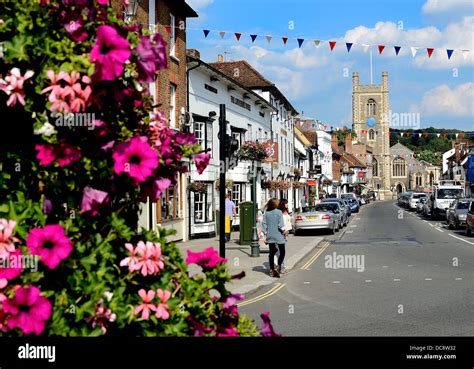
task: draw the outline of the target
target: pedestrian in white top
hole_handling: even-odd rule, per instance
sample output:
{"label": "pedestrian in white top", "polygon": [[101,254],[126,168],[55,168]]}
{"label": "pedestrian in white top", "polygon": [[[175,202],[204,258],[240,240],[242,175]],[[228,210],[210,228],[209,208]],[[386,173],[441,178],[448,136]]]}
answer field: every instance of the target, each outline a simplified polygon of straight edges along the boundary
{"label": "pedestrian in white top", "polygon": [[[288,203],[289,202],[285,199],[281,199],[279,203],[278,209],[282,211],[283,216],[285,233],[284,232],[285,242],[285,250],[289,250],[287,249],[288,243],[288,237],[289,233],[292,229],[291,218],[289,214]],[[281,270],[278,270],[278,266],[277,268],[278,272],[282,274],[287,274],[288,270],[285,266],[284,261],[283,261],[281,266]],[[279,253],[278,251],[276,257],[279,257]]]}

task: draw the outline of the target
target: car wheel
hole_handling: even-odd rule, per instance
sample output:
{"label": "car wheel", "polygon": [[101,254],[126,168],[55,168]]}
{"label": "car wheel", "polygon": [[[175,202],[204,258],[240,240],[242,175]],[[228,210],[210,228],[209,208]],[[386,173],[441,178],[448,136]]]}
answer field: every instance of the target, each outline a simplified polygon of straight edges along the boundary
{"label": "car wheel", "polygon": [[296,229],[294,231],[294,235],[296,236],[300,235],[300,230]]}
{"label": "car wheel", "polygon": [[460,227],[459,224],[458,220],[455,220],[454,225],[454,229],[458,229]]}
{"label": "car wheel", "polygon": [[338,229],[342,229],[344,226],[341,222],[338,222]]}
{"label": "car wheel", "polygon": [[336,232],[336,224],[333,224],[332,231],[331,229],[331,234],[333,234],[333,236]]}

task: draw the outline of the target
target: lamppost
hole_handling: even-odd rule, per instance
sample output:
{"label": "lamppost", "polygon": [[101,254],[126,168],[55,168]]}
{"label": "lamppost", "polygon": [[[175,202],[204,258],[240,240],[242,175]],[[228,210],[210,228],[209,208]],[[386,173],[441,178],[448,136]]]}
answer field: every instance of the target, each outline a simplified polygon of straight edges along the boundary
{"label": "lamppost", "polygon": [[126,23],[130,23],[136,15],[137,13],[139,2],[138,0],[130,0],[126,6],[124,12],[124,19]]}
{"label": "lamppost", "polygon": [[259,257],[260,255],[259,245],[259,241],[257,229],[257,204],[256,185],[258,172],[255,166],[255,162],[253,159],[252,164],[252,169],[251,173],[252,177],[252,198],[254,206],[253,223],[251,243],[250,242],[251,250],[251,257]]}

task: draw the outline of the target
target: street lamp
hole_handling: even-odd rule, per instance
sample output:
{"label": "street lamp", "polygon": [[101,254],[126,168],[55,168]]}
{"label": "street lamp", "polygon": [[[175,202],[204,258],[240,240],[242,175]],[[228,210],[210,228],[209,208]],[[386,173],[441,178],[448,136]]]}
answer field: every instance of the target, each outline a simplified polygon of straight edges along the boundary
{"label": "street lamp", "polygon": [[250,245],[251,247],[251,257],[259,257],[260,255],[259,245],[259,241],[257,229],[257,204],[256,185],[258,173],[255,167],[255,161],[252,161],[252,195],[254,207],[253,221],[252,236]]}
{"label": "street lamp", "polygon": [[137,13],[139,2],[139,0],[129,0],[125,7],[124,14],[125,21],[126,23],[130,23]]}

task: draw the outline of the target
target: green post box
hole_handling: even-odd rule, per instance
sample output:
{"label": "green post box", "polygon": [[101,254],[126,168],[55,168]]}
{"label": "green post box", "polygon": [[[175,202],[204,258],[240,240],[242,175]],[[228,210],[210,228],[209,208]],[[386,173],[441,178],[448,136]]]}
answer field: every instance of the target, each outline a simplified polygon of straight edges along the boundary
{"label": "green post box", "polygon": [[252,237],[252,229],[255,223],[254,216],[254,206],[253,202],[241,202],[240,205],[240,245],[250,245]]}

